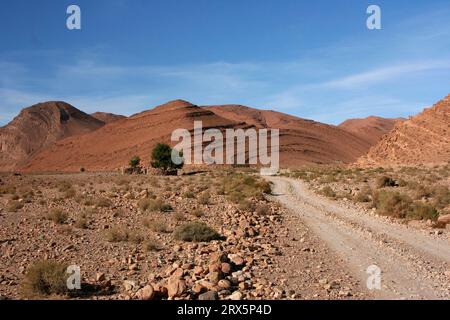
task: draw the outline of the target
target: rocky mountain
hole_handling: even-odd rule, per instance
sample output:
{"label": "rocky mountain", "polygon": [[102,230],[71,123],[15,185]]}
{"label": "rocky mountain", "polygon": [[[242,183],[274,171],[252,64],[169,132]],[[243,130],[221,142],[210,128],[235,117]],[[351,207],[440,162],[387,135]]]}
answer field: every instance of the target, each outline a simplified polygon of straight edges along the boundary
{"label": "rocky mountain", "polygon": [[334,126],[300,118],[279,112],[267,110],[261,110],[239,105],[223,105],[221,106],[206,106],[205,108],[225,118],[235,121],[244,122],[259,128],[276,128],[280,129],[280,162],[285,166],[294,166],[312,164],[318,164],[349,163],[354,161],[359,157],[367,152],[371,146],[370,143],[353,134]]}
{"label": "rocky mountain", "polygon": [[450,160],[450,94],[430,108],[425,109],[422,113],[396,125],[394,129],[388,134],[384,136],[378,144],[371,148],[367,155],[361,158],[357,163],[361,165],[408,165],[437,164],[448,163]]}
{"label": "rocky mountain", "polygon": [[87,114],[64,102],[55,101],[36,104],[22,110],[18,116],[5,126],[0,128],[0,171],[11,171],[23,165],[28,159],[32,155],[61,139],[72,136],[91,132],[103,126],[103,122]]}
{"label": "rocky mountain", "polygon": [[352,133],[362,139],[366,141],[371,145],[374,145],[379,142],[383,135],[387,134],[393,129],[396,124],[405,120],[406,119],[398,118],[392,119],[373,116],[368,117],[360,119],[351,119],[347,120],[339,125],[339,127],[347,131]]}
{"label": "rocky mountain", "polygon": [[104,171],[115,170],[128,164],[130,158],[135,155],[139,155],[144,163],[149,163],[152,149],[157,143],[162,142],[170,143],[171,134],[176,128],[193,130],[194,120],[202,121],[203,129],[214,128],[224,129],[229,128],[245,127],[245,125],[221,117],[210,111],[201,108],[183,100],[175,100],[146,111],[136,114],[122,120],[113,122],[87,135],[75,136],[59,141],[32,157],[27,165],[22,168],[26,171],[77,171],[82,167],[92,171]]}

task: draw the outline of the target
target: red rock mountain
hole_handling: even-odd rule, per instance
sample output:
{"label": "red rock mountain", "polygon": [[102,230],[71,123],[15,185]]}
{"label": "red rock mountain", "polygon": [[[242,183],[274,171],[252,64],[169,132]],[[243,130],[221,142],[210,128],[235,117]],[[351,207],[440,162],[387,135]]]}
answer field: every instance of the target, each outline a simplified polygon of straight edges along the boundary
{"label": "red rock mountain", "polygon": [[294,166],[315,163],[348,163],[354,161],[368,150],[370,146],[367,142],[344,130],[337,127],[302,119],[272,111],[264,111],[241,106],[214,106],[200,107],[182,100],[176,100],[168,103],[115,122],[110,123],[97,130],[85,135],[74,136],[57,142],[33,156],[27,164],[21,168],[25,171],[77,171],[82,167],[92,171],[114,170],[127,164],[130,158],[135,155],[139,155],[144,163],[148,163],[152,148],[159,142],[176,143],[170,142],[170,137],[173,130],[179,128],[193,129],[194,120],[202,120],[204,129],[217,128],[223,130],[227,128],[280,128],[280,156],[281,164],[285,166]]}
{"label": "red rock mountain", "polygon": [[22,110],[18,116],[8,124],[0,129],[0,171],[10,171],[15,169],[22,165],[30,156],[61,139],[71,136],[87,133],[102,127],[104,123],[64,102],[48,102],[37,104]]}
{"label": "red rock mountain", "polygon": [[125,116],[115,114],[111,113],[101,112],[96,112],[92,114],[91,115],[91,116],[105,123],[109,123],[120,120],[126,118]]}
{"label": "red rock mountain", "polygon": [[276,128],[280,129],[280,161],[283,166],[295,166],[309,164],[318,164],[349,163],[354,161],[359,157],[367,152],[371,146],[370,143],[338,127],[300,118],[274,111],[255,109],[239,105],[223,105],[221,106],[206,106],[205,108],[225,118],[236,121],[244,122],[259,128]]}
{"label": "red rock mountain", "polygon": [[351,119],[347,120],[339,125],[339,127],[349,132],[350,132],[366,141],[371,145],[374,145],[379,142],[383,135],[387,134],[393,129],[396,124],[405,120],[401,118],[392,119],[372,116],[366,118],[360,119]]}
{"label": "red rock mountain", "polygon": [[448,163],[450,160],[450,95],[445,98],[416,116],[412,117],[406,121],[397,124],[391,132],[383,137],[379,143],[370,149],[369,153],[358,161],[358,164],[365,166],[392,165],[406,165],[439,164]]}
{"label": "red rock mountain", "polygon": [[130,158],[135,155],[139,155],[144,163],[149,163],[152,148],[159,142],[171,143],[170,138],[173,130],[179,128],[192,130],[194,120],[203,121],[203,129],[214,128],[246,127],[233,121],[226,119],[183,100],[175,100],[150,110],[139,113],[122,120],[113,122],[89,134],[71,137],[57,142],[53,145],[32,157],[29,162],[23,169],[27,171],[77,171],[82,167],[92,171],[102,171],[115,170],[128,164]]}

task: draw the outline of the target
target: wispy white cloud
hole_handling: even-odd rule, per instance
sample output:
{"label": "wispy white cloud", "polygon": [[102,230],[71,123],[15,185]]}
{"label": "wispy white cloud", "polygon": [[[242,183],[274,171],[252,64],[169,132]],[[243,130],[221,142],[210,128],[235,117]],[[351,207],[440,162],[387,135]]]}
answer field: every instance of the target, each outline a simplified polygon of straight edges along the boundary
{"label": "wispy white cloud", "polygon": [[340,88],[351,88],[357,86],[364,86],[379,83],[387,80],[392,81],[399,77],[406,76],[415,73],[432,70],[441,70],[450,69],[450,61],[423,61],[408,63],[403,63],[396,65],[392,65],[376,69],[355,74],[319,84],[316,86],[321,88],[325,87]]}

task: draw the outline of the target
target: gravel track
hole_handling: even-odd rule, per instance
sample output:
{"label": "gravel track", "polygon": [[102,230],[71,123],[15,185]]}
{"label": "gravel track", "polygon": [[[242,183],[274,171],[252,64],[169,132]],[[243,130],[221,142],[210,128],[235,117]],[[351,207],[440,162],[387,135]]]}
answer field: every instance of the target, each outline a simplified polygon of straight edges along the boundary
{"label": "gravel track", "polygon": [[267,177],[274,185],[274,198],[288,209],[300,216],[301,220],[338,256],[344,261],[350,272],[364,284],[368,278],[367,268],[372,265],[378,266],[381,270],[381,290],[371,290],[367,289],[370,295],[378,299],[449,299],[450,295],[449,267],[450,259],[450,240],[444,236],[436,237],[419,230],[372,215],[348,204],[344,205],[338,202],[327,199],[316,194],[308,188],[307,184],[301,181],[282,177]]}

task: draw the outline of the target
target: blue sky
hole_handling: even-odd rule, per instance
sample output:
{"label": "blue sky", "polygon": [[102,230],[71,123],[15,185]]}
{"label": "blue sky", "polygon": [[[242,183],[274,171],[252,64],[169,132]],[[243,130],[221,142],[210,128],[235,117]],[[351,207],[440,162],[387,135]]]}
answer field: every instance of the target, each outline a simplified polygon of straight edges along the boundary
{"label": "blue sky", "polygon": [[[332,0],[258,0],[71,0],[1,0],[0,8],[0,125],[6,124],[24,107],[46,100],[64,100],[87,112],[105,111],[129,115],[179,97],[199,105],[237,103],[259,108],[275,110],[336,125],[348,118],[376,115],[388,117],[408,116],[418,112],[450,93],[450,4],[448,0],[398,0],[392,1]],[[82,15],[82,30],[69,31],[66,27],[66,8],[71,4],[80,5]],[[382,30],[367,30],[366,25],[366,9],[371,4],[380,5],[382,12]]]}

